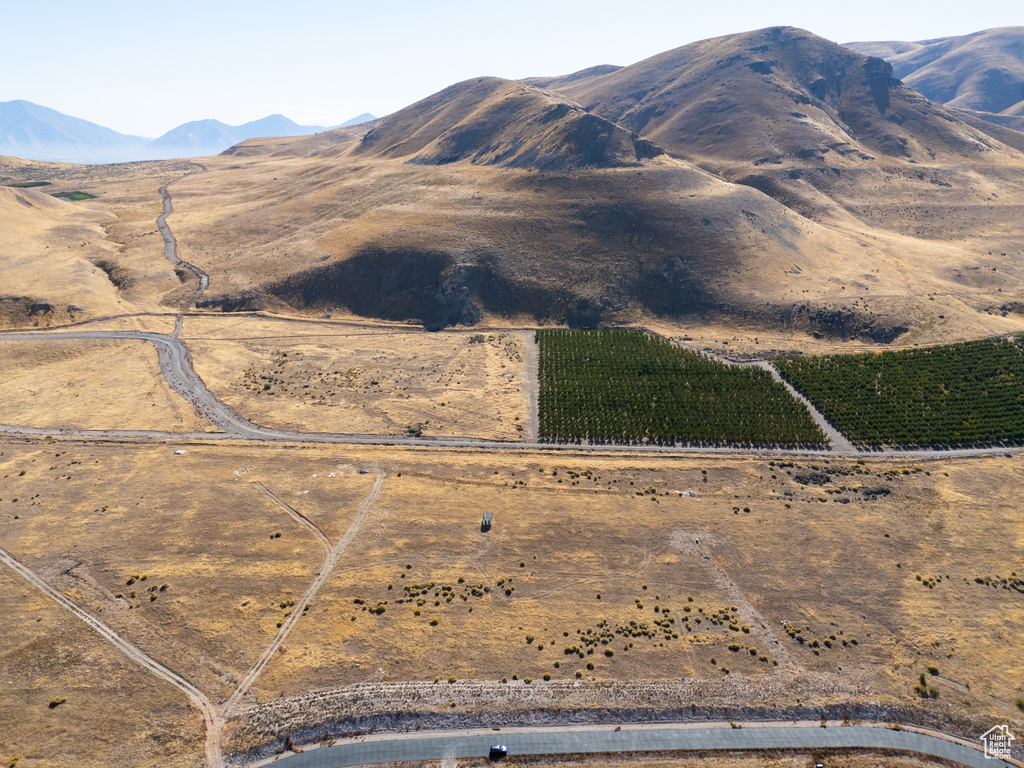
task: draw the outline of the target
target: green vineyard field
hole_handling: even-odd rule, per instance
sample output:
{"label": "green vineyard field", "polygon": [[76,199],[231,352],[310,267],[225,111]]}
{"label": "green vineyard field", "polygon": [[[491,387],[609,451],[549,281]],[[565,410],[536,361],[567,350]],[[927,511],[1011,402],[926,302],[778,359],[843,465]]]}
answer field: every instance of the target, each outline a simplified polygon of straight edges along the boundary
{"label": "green vineyard field", "polygon": [[1024,441],[1024,352],[1018,344],[1004,340],[983,340],[939,347],[872,354],[842,355],[776,360],[775,364],[785,378],[814,403],[827,419],[854,442],[863,446],[905,446],[966,445],[984,443],[1019,443]]}
{"label": "green vineyard field", "polygon": [[765,371],[758,368],[729,366],[636,329],[594,331],[541,330],[536,333],[539,346],[539,425],[541,438],[553,441],[672,444],[681,443],[715,445],[738,444],[821,446],[826,440],[806,409]]}

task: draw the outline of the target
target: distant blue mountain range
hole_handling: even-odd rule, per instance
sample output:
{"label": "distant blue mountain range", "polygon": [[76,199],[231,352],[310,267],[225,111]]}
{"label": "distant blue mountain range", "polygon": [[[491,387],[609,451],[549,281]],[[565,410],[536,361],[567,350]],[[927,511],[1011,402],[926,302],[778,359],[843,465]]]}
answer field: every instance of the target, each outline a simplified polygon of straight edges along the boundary
{"label": "distant blue mountain range", "polygon": [[[327,131],[329,127],[300,125],[281,115],[273,115],[238,126],[231,126],[216,120],[204,120],[185,123],[154,140],[142,137],[126,135],[90,122],[26,101],[0,102],[0,154],[35,160],[82,163],[105,163],[213,155],[249,138],[269,136],[295,136]],[[364,113],[340,125],[347,126],[374,119],[373,115]]]}

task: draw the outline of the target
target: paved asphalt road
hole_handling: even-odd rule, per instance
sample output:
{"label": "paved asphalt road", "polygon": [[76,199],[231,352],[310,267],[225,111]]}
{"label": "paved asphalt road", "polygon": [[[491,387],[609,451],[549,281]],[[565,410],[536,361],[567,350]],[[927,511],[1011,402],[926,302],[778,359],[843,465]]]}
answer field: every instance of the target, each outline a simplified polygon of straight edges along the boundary
{"label": "paved asphalt road", "polygon": [[570,728],[562,730],[440,733],[432,736],[397,736],[348,742],[295,754],[287,754],[259,764],[285,768],[339,768],[373,763],[486,757],[491,744],[506,744],[510,755],[521,755],[696,750],[858,748],[905,750],[946,759],[975,768],[1011,768],[1012,764],[999,759],[987,759],[980,750],[937,737],[911,731],[868,726],[801,727],[797,726],[725,728],[661,727],[626,727],[619,731]]}

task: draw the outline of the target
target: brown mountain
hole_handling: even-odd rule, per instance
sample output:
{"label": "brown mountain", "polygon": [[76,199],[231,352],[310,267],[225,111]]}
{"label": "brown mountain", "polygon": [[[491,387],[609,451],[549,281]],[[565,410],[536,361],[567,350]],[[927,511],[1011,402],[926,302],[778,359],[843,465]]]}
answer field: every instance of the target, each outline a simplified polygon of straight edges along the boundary
{"label": "brown mountain", "polygon": [[888,42],[884,43],[862,42],[848,43],[847,47],[862,53],[885,58],[894,67],[895,76],[933,101],[955,107],[988,113],[1015,116],[1024,116],[1024,27],[1006,27],[986,30],[967,35],[914,42]]}
{"label": "brown mountain", "polygon": [[1024,154],[1012,147],[1021,134],[977,120],[974,125],[898,82],[888,64],[796,29],[775,28],[695,43],[627,67],[600,66],[571,75],[516,82],[484,77],[458,84],[373,124],[296,139],[251,141],[204,162],[207,171],[182,178],[173,188],[179,255],[212,276],[203,307],[367,316],[440,328],[452,324],[569,323],[746,324],[755,329],[803,329],[839,336],[890,339],[909,329],[917,340],[1024,328],[1024,238]]}
{"label": "brown mountain", "polygon": [[[800,30],[782,27],[697,42],[611,72],[546,80],[547,87],[652,140],[674,156],[688,160],[728,180],[752,185],[805,215],[856,234],[877,228],[912,237],[939,240],[974,238],[980,221],[990,221],[999,235],[1018,210],[1005,207],[1022,199],[1019,170],[1024,162],[1019,134],[972,120],[970,125],[954,111],[933,103],[897,80],[890,65]],[[1020,252],[1020,245],[1014,240],[999,244]],[[990,245],[979,238],[975,245],[979,250]],[[979,186],[979,174],[988,180]]]}
{"label": "brown mountain", "polygon": [[364,135],[353,155],[402,158],[411,163],[427,165],[443,165],[465,160],[475,164],[549,171],[564,171],[587,167],[624,167],[661,154],[661,150],[609,121],[588,112],[579,105],[529,85],[497,78],[481,78],[457,84],[387,117]]}
{"label": "brown mountain", "polygon": [[[486,77],[461,83],[381,120],[359,139],[321,134],[304,142],[250,142],[211,164],[209,171],[176,184],[175,226],[185,258],[217,276],[203,300],[208,307],[347,312],[393,320],[414,320],[434,329],[455,323],[537,321],[589,325],[656,317],[749,316],[758,322],[779,323],[792,315],[817,328],[828,324],[815,310],[792,310],[795,292],[784,276],[803,273],[814,290],[840,291],[827,281],[846,272],[831,265],[837,258],[848,264],[850,281],[863,271],[857,260],[876,249],[811,222],[751,187],[733,184],[660,152],[654,144],[558,95],[527,84]],[[889,337],[900,321],[859,312],[844,320],[851,331]]]}
{"label": "brown mountain", "polygon": [[642,135],[679,157],[770,165],[785,160],[804,160],[811,168],[822,162],[835,167],[857,167],[881,157],[923,160],[972,158],[991,149],[989,137],[955,119],[897,80],[890,65],[878,58],[865,56],[799,29],[780,27],[697,42],[611,72],[546,80],[546,87],[581,103],[589,110]]}

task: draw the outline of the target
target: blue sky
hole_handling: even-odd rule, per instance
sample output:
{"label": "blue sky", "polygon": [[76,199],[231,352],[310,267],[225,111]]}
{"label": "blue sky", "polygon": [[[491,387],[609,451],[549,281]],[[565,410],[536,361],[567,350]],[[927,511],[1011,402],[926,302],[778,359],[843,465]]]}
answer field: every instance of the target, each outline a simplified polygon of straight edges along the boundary
{"label": "blue sky", "polygon": [[155,137],[187,120],[215,118],[233,125],[279,112],[303,124],[335,124],[363,112],[385,115],[457,81],[484,74],[510,78],[560,74],[602,63],[627,64],[696,40],[775,25],[797,26],[841,43],[857,40],[920,40],[1024,23],[1019,0],[946,1],[858,0],[841,4],[806,0],[675,0],[521,0],[517,2],[378,0],[293,0],[284,3],[259,0],[0,0],[0,24],[5,30],[0,79],[0,101],[24,99],[128,133]]}

